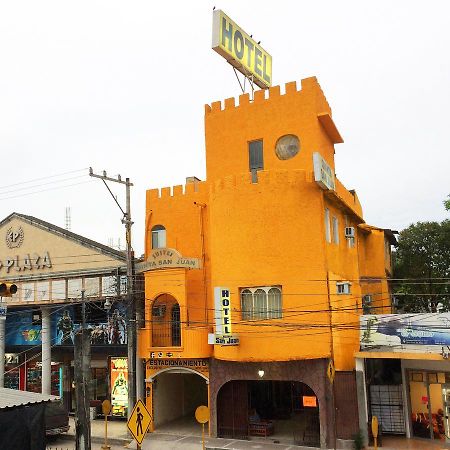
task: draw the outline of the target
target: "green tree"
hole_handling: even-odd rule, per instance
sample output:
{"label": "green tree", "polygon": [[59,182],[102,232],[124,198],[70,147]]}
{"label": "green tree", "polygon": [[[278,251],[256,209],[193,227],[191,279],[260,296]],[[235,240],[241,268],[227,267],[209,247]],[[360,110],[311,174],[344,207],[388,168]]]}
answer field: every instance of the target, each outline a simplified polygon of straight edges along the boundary
{"label": "green tree", "polygon": [[449,211],[450,211],[450,193],[448,196],[448,199],[444,200],[444,205],[446,210]]}
{"label": "green tree", "polygon": [[450,220],[447,219],[440,223],[436,222],[419,222],[408,227],[400,233],[394,259],[394,278],[399,280],[394,282],[393,287],[394,294],[398,301],[398,312],[426,312],[439,310],[450,311]]}

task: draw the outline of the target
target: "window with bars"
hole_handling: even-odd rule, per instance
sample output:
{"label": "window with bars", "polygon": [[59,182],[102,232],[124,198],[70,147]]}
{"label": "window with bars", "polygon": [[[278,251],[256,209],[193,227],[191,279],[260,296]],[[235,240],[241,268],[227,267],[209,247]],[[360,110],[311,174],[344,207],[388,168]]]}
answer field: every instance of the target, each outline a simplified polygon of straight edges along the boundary
{"label": "window with bars", "polygon": [[245,288],[241,289],[241,300],[242,320],[259,320],[276,319],[282,317],[282,294],[281,287],[275,286],[267,286],[265,287],[261,287]]}

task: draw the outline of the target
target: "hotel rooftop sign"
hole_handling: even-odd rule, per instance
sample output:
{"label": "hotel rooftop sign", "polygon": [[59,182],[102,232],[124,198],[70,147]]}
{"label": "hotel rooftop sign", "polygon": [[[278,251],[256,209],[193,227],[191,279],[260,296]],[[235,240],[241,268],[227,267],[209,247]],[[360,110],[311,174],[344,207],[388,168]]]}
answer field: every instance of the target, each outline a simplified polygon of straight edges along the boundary
{"label": "hotel rooftop sign", "polygon": [[229,63],[247,77],[253,78],[253,82],[261,88],[267,88],[271,86],[272,82],[272,57],[254,40],[224,13],[220,10],[213,11],[213,24],[212,47],[215,51],[225,58]]}

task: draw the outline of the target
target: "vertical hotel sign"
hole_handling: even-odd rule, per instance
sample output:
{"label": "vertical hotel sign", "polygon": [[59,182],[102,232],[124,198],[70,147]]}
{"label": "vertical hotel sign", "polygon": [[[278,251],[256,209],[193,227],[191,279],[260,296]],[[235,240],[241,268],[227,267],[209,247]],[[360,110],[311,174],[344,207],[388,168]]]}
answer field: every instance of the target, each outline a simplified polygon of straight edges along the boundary
{"label": "vertical hotel sign", "polygon": [[325,160],[318,152],[313,152],[313,160],[314,174],[315,180],[320,187],[325,190],[335,190],[335,178],[332,169]]}
{"label": "vertical hotel sign", "polygon": [[214,343],[217,345],[239,345],[239,337],[232,335],[231,306],[230,290],[228,288],[220,287],[215,287],[214,291],[215,307],[215,338]]}
{"label": "vertical hotel sign", "polygon": [[212,48],[223,57],[234,67],[246,76],[252,77],[255,84],[264,89],[270,87],[272,83],[272,57],[254,40],[224,13],[220,10],[213,11],[213,25]]}

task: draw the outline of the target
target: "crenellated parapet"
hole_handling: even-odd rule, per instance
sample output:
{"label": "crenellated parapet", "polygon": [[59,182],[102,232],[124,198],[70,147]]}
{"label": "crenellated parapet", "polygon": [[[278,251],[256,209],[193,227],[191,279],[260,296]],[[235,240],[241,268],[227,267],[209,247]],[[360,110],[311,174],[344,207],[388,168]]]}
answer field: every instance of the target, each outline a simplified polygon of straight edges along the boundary
{"label": "crenellated parapet", "polygon": [[146,194],[147,198],[147,202],[152,201],[161,200],[176,199],[180,198],[184,199],[188,198],[197,199],[205,194],[208,190],[208,182],[204,181],[200,181],[195,183],[188,183],[184,185],[177,185],[170,187],[163,187],[159,189],[151,189],[147,190]]}
{"label": "crenellated parapet", "polygon": [[216,101],[205,105],[205,115],[233,111],[237,109],[250,108],[257,104],[284,102],[287,100],[303,95],[315,95],[314,102],[318,113],[329,113],[331,116],[331,109],[319,84],[316,77],[311,77],[301,80],[301,89],[298,89],[296,81],[285,83],[284,88],[284,93],[281,92],[281,86],[273,86],[266,90],[259,90],[255,91],[253,101],[251,101],[248,93],[242,94],[236,100],[234,97],[228,98],[223,101]]}

